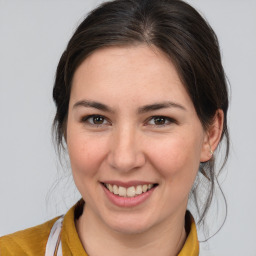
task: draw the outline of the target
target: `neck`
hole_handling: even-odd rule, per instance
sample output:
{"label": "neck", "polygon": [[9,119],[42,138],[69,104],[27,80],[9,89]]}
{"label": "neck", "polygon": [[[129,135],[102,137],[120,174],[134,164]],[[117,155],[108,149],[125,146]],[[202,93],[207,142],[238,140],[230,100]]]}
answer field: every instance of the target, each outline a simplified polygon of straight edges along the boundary
{"label": "neck", "polygon": [[103,255],[108,256],[120,256],[118,255],[126,256],[131,255],[135,256],[144,255],[173,256],[177,256],[183,246],[186,239],[185,223],[184,222],[185,218],[173,218],[172,222],[168,219],[168,223],[160,223],[157,225],[142,233],[130,234],[125,234],[111,230],[110,228],[105,225],[93,214],[85,208],[81,217],[78,219],[76,224],[79,236],[82,244],[89,256],[99,256]]}

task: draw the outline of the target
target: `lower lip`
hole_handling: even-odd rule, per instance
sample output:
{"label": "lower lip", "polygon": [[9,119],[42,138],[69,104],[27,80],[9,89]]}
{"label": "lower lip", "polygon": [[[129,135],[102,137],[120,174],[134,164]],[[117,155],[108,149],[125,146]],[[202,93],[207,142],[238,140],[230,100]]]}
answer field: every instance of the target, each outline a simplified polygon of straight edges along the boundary
{"label": "lower lip", "polygon": [[152,194],[155,189],[155,187],[154,187],[148,191],[134,197],[123,197],[116,195],[111,192],[103,185],[102,186],[104,191],[110,201],[115,205],[121,207],[134,207],[139,205],[146,201]]}

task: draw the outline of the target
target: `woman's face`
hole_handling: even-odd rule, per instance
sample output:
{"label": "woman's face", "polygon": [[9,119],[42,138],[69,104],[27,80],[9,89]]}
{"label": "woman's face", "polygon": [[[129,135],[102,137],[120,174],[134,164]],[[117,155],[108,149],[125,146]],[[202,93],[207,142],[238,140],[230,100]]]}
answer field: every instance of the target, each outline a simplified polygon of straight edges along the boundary
{"label": "woman's face", "polygon": [[142,232],[179,216],[184,217],[189,193],[197,173],[200,160],[205,159],[206,151],[207,136],[199,120],[192,102],[185,89],[172,62],[158,49],[142,45],[131,47],[111,47],[98,50],[83,61],[76,71],[73,79],[67,123],[67,143],[74,179],[77,187],[86,203],[85,212],[94,217],[100,223],[111,229],[125,233],[135,233]]}

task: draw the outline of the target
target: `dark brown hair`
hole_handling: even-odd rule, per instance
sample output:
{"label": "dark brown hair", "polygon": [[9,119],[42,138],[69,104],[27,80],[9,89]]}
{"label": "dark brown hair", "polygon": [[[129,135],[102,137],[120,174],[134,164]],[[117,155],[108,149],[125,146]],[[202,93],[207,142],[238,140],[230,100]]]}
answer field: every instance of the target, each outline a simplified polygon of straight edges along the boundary
{"label": "dark brown hair", "polygon": [[[72,80],[75,71],[83,60],[99,48],[111,46],[128,46],[140,44],[144,44],[156,46],[172,60],[187,91],[193,103],[203,127],[207,129],[212,122],[217,110],[222,109],[224,113],[224,126],[221,139],[226,138],[226,149],[223,166],[226,162],[229,151],[229,139],[227,125],[228,93],[225,75],[222,65],[218,41],[214,32],[210,26],[193,7],[180,0],[117,0],[104,3],[90,13],[79,26],[70,40],[58,64],[53,92],[53,96],[57,109],[53,125],[59,150],[63,146]],[[209,190],[203,206],[198,205],[198,198],[197,187],[193,191],[192,196],[199,213],[198,224],[202,221],[208,210],[212,200],[215,184],[219,173],[215,169],[215,161],[213,157],[209,162],[201,163],[199,169],[207,178],[206,182],[209,182]]]}

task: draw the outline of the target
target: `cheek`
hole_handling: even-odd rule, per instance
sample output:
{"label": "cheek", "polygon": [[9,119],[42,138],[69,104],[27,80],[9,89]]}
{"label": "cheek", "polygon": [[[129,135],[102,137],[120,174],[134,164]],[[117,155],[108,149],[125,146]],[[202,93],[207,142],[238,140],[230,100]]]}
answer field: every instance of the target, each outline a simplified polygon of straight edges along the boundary
{"label": "cheek", "polygon": [[165,182],[169,183],[173,185],[177,183],[178,185],[184,184],[188,184],[188,187],[192,186],[193,183],[198,170],[199,164],[200,163],[201,141],[199,137],[195,139],[195,135],[190,137],[188,134],[184,136],[176,134],[176,135],[170,136],[170,139],[164,139],[161,143],[157,143],[151,148],[153,149],[150,154],[154,156],[152,162],[153,164],[160,174],[160,175],[164,177]]}
{"label": "cheek", "polygon": [[77,183],[78,180],[85,182],[87,178],[97,177],[98,171],[102,162],[102,159],[104,159],[104,155],[106,151],[104,145],[106,144],[102,138],[93,136],[94,137],[88,136],[90,135],[84,133],[79,130],[72,129],[70,133],[68,133],[67,139],[68,151],[72,170],[75,182]]}
{"label": "cheek", "polygon": [[73,177],[75,183],[77,188],[84,199],[88,204],[93,204],[92,200],[95,196],[94,192],[99,189],[98,183],[101,166],[105,154],[104,139],[93,136],[93,137],[78,130],[77,131],[73,129],[68,135],[67,138],[68,151],[70,160]]}

